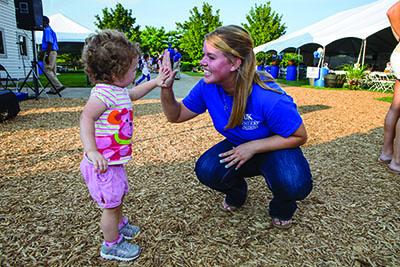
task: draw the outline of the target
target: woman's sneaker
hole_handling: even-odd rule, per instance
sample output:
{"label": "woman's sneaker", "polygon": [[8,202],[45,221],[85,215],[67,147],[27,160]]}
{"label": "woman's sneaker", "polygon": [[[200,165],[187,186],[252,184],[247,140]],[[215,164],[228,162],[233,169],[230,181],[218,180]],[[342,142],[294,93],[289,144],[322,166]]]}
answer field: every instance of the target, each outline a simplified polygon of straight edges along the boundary
{"label": "woman's sneaker", "polygon": [[138,226],[132,225],[128,223],[127,223],[119,230],[119,234],[123,236],[126,239],[130,240],[134,238],[140,233],[140,229]]}
{"label": "woman's sneaker", "polygon": [[105,259],[109,260],[130,261],[136,259],[140,254],[141,250],[139,246],[135,244],[128,243],[126,240],[122,239],[122,241],[110,247],[109,247],[104,244],[102,244],[100,252],[100,256]]}

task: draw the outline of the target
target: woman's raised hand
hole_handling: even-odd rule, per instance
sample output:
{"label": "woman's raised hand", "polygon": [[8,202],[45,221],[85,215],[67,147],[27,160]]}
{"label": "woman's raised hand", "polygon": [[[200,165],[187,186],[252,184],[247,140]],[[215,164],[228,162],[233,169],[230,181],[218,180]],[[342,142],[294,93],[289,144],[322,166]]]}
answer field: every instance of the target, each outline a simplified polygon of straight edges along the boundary
{"label": "woman's raised hand", "polygon": [[161,71],[164,70],[168,70],[170,74],[168,78],[164,81],[163,88],[172,88],[177,71],[173,71],[172,73],[172,68],[171,63],[169,50],[168,52],[167,48],[164,52],[161,65]]}

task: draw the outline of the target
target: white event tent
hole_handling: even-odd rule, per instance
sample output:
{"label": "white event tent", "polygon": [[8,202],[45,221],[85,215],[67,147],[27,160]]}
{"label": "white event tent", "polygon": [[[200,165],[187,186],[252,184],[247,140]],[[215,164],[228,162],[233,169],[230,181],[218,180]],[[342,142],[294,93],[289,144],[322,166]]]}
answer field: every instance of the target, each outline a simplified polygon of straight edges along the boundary
{"label": "white event tent", "polygon": [[[77,23],[63,15],[59,13],[49,16],[50,24],[51,28],[55,31],[57,36],[58,42],[74,42],[83,43],[86,37],[92,33],[93,31]],[[41,31],[36,31],[35,34],[36,43],[40,44],[42,40],[42,36],[43,32]]]}
{"label": "white event tent", "polygon": [[386,13],[389,8],[399,0],[379,0],[372,3],[347,10],[338,13],[309,26],[254,48],[255,53],[262,51],[266,52],[273,50],[279,53],[286,50],[301,50],[306,51],[310,54],[319,47],[323,47],[328,55],[331,53],[334,55],[350,53],[363,53],[363,58],[366,54],[373,54],[375,58],[381,57],[381,53],[389,54],[394,47],[396,42],[391,33],[390,26]]}

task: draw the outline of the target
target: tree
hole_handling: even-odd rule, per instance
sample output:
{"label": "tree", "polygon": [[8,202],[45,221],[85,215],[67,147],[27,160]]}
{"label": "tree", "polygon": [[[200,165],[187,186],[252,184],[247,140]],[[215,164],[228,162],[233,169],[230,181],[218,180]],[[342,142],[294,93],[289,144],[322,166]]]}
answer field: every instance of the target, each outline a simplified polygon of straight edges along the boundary
{"label": "tree", "polygon": [[140,26],[134,26],[135,22],[136,22],[136,18],[132,17],[132,9],[126,9],[119,3],[117,3],[115,9],[110,8],[110,11],[107,7],[102,10],[103,15],[102,19],[99,15],[94,16],[97,21],[95,24],[99,29],[114,29],[118,30],[122,32],[126,35],[128,39],[132,41],[139,42],[140,40],[140,29],[139,31]]}
{"label": "tree", "polygon": [[214,16],[211,5],[207,3],[203,3],[201,13],[197,7],[195,7],[190,11],[190,15],[189,20],[182,23],[176,23],[178,31],[181,33],[180,44],[179,46],[183,52],[183,54],[186,54],[191,61],[195,64],[199,62],[202,57],[202,50],[204,38],[205,34],[214,30],[218,27],[222,25],[219,15],[219,10],[216,11]]}
{"label": "tree", "polygon": [[153,54],[157,52],[162,52],[163,49],[166,48],[168,40],[168,36],[163,27],[159,28],[159,29],[155,27],[151,26],[145,26],[145,29],[140,33],[140,37],[141,41],[140,45],[142,52]]}
{"label": "tree", "polygon": [[246,16],[247,23],[243,23],[242,25],[251,35],[253,39],[255,46],[274,40],[278,38],[285,33],[286,29],[286,25],[281,22],[282,18],[282,15],[280,15],[271,9],[270,2],[269,0],[266,4],[261,4],[259,7],[256,3],[254,8],[253,6],[249,12]]}

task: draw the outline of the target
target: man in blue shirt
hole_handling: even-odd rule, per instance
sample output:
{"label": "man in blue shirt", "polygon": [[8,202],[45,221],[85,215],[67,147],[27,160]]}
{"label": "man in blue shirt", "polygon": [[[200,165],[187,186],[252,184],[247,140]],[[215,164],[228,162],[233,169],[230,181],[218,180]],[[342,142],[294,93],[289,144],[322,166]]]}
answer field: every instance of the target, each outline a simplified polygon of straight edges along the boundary
{"label": "man in blue shirt", "polygon": [[56,63],[58,47],[57,38],[56,33],[52,29],[49,24],[50,22],[48,16],[43,16],[43,25],[44,27],[42,41],[42,46],[41,48],[44,53],[44,60],[45,72],[50,81],[55,88],[52,88],[46,93],[51,94],[56,94],[61,91],[65,89],[65,87],[58,79],[56,75]]}
{"label": "man in blue shirt", "polygon": [[174,48],[173,64],[173,68],[174,72],[176,70],[177,72],[175,78],[177,80],[179,80],[181,78],[180,73],[180,64],[182,56],[178,49],[176,48]]}

